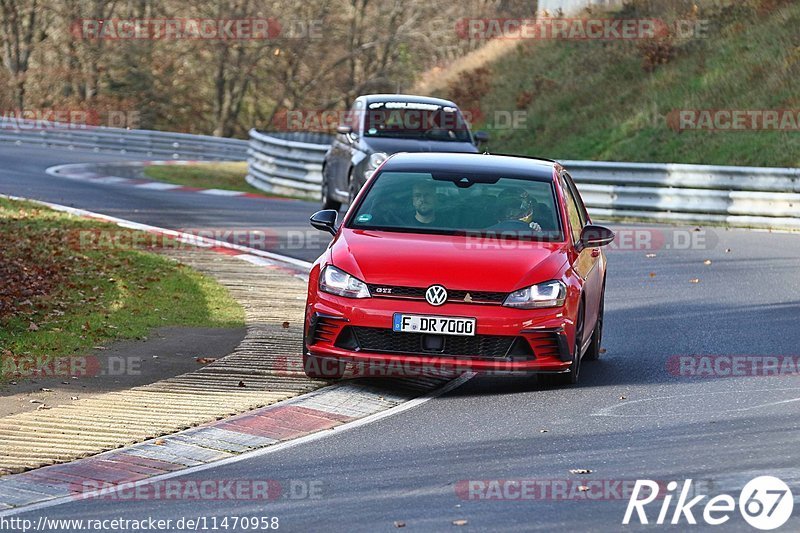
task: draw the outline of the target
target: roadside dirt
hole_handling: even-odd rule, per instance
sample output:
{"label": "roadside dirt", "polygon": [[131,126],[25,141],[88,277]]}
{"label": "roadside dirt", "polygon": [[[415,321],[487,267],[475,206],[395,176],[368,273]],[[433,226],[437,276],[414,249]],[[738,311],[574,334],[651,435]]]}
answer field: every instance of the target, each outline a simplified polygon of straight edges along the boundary
{"label": "roadside dirt", "polygon": [[82,364],[90,372],[79,372],[76,377],[70,372],[57,372],[53,375],[22,378],[0,384],[0,417],[62,405],[97,394],[126,389],[151,383],[195,370],[215,359],[223,357],[231,353],[245,337],[246,328],[227,329],[168,327],[154,330],[147,340],[122,341],[109,345],[105,350],[95,350],[84,358],[89,364]]}

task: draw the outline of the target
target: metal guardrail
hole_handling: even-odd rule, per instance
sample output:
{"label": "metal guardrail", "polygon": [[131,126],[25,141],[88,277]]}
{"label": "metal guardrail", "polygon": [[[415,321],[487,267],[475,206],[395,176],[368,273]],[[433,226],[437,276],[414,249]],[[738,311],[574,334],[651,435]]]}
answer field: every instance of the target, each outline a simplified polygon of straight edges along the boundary
{"label": "metal guardrail", "polygon": [[[592,215],[598,218],[618,217],[661,222],[692,222],[772,229],[800,229],[800,169],[667,164],[578,161],[562,161],[575,180]],[[331,140],[330,136],[310,133],[265,133],[251,130],[248,183],[264,191],[304,197],[317,200],[320,196],[321,164]]]}
{"label": "metal guardrail", "polygon": [[83,149],[98,152],[104,151],[122,154],[140,154],[148,156],[177,160],[183,159],[204,160],[246,160],[248,141],[208,136],[146,130],[136,130],[51,123],[44,127],[34,122],[19,121],[12,124],[4,123],[0,127],[0,142],[12,142],[18,145],[25,144],[72,149]]}
{"label": "metal guardrail", "polygon": [[322,163],[332,140],[331,136],[318,133],[264,133],[252,128],[250,132],[250,142],[248,152],[248,172],[247,181],[255,187],[267,192],[314,199],[319,199],[321,193]]}

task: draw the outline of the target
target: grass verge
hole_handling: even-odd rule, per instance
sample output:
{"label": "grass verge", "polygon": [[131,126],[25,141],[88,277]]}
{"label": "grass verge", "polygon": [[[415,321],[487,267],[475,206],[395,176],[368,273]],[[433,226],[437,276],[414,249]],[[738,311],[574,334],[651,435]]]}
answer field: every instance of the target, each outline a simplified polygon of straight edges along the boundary
{"label": "grass verge", "polygon": [[183,165],[156,165],[145,167],[144,172],[145,176],[158,181],[191,187],[206,189],[216,189],[238,191],[248,193],[253,193],[269,197],[299,199],[303,198],[265,192],[252,186],[246,182],[245,178],[248,172],[247,162],[221,162]]}
{"label": "grass verge", "polygon": [[563,159],[662,162],[790,167],[800,166],[800,132],[796,130],[682,130],[673,122],[678,110],[796,110],[800,107],[796,81],[800,76],[800,3],[786,0],[743,0],[739,2],[654,2],[631,0],[617,16],[622,19],[659,18],[673,25],[680,21],[695,21],[698,33],[683,37],[674,31],[666,37],[654,40],[614,41],[507,41],[505,54],[463,73],[436,92],[453,98],[464,108],[481,108],[485,117],[493,117],[495,111],[524,113],[526,119],[519,124],[484,124],[492,133],[491,150]]}
{"label": "grass verge", "polygon": [[[124,234],[124,242],[135,242],[138,233],[109,224],[76,217],[50,210],[28,202],[0,199],[0,354],[6,363],[11,358],[34,358],[38,361],[81,355],[94,347],[119,339],[143,338],[155,327],[171,326],[235,328],[244,326],[244,311],[225,289],[214,280],[174,261],[141,247],[120,245],[120,236]],[[0,379],[8,377],[5,367]],[[142,243],[150,242],[151,238],[141,238]]]}

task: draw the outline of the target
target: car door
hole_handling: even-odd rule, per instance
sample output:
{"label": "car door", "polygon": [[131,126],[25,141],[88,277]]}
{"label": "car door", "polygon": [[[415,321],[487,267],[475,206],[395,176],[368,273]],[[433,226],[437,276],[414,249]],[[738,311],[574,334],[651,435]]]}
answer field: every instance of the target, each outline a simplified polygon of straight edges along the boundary
{"label": "car door", "polygon": [[348,134],[340,134],[336,136],[339,141],[336,153],[336,165],[334,186],[337,194],[349,199],[349,173],[353,156],[357,149],[358,140],[362,133],[362,125],[365,106],[364,100],[360,98],[353,103],[351,108],[344,118],[344,123],[352,128],[352,133]]}
{"label": "car door", "polygon": [[[576,254],[572,269],[585,281],[583,287],[585,300],[584,315],[584,342],[588,339],[594,327],[598,317],[598,311],[602,290],[603,275],[601,266],[602,254],[600,248],[585,248]],[[589,223],[588,214],[573,181],[567,173],[563,172],[561,176],[561,186],[564,193],[567,212],[573,243],[579,242],[582,229]]]}

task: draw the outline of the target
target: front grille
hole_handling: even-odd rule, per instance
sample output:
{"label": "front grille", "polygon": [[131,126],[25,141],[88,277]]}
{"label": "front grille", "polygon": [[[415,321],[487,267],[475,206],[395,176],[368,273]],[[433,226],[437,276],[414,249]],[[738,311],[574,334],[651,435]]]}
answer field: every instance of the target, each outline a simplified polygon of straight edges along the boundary
{"label": "front grille", "polygon": [[[345,328],[339,339],[344,337],[349,329],[355,335],[360,350],[378,353],[457,356],[487,358],[504,358],[510,355],[512,346],[518,338],[513,336],[479,335],[473,336],[442,336],[442,350],[425,350],[423,341],[425,337],[432,337],[427,334],[395,332],[389,329],[380,328],[358,327],[354,326]],[[527,340],[521,339],[528,351],[530,350]]]}
{"label": "front grille", "polygon": [[[505,299],[508,293],[500,292],[456,290],[447,289],[448,295],[447,303],[460,303],[491,304],[500,305]],[[396,286],[374,285],[368,285],[372,297],[406,299],[413,299],[424,300],[427,288]]]}

